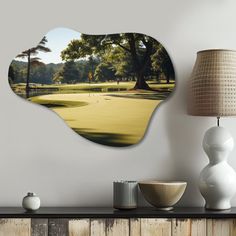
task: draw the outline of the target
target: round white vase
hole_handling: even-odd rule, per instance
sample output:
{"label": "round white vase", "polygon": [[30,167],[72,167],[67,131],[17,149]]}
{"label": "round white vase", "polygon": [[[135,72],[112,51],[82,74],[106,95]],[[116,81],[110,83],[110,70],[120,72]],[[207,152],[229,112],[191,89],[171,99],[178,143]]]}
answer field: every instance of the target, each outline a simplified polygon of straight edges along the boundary
{"label": "round white vase", "polygon": [[29,192],[23,199],[22,204],[23,208],[27,210],[28,211],[35,211],[39,209],[40,207],[40,198],[36,196],[36,194],[35,193],[31,193]]}
{"label": "round white vase", "polygon": [[234,195],[236,191],[236,173],[234,170],[227,162],[228,155],[232,150],[234,146],[234,142],[232,137],[228,131],[225,128],[216,126],[209,129],[205,134],[203,141],[203,148],[207,155],[209,159],[209,163],[202,171],[200,175],[199,184],[200,191],[206,202],[205,206],[207,209],[218,210],[223,210],[231,208],[230,200]]}

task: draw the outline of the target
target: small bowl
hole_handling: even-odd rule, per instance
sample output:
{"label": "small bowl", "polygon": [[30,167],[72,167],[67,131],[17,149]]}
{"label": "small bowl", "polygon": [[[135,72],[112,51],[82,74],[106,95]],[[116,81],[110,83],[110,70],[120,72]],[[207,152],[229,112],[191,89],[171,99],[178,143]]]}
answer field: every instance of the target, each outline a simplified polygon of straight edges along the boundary
{"label": "small bowl", "polygon": [[144,197],[149,203],[155,207],[160,210],[172,210],[174,205],[179,201],[185,191],[187,184],[186,182],[178,181],[142,181],[138,183],[141,191]]}

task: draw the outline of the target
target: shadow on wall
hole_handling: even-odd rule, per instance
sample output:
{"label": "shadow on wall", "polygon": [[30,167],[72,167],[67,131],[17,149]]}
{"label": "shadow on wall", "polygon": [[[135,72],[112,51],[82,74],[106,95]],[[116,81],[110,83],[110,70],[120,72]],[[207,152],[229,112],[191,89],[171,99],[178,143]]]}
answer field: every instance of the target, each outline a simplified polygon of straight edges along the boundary
{"label": "shadow on wall", "polygon": [[[204,151],[201,156],[196,157],[195,153],[199,153],[199,150],[202,150],[201,141],[202,143],[202,136],[205,134],[200,130],[195,128],[197,124],[196,122],[200,122],[201,117],[196,120],[187,114],[187,97],[186,99],[187,83],[188,78],[191,72],[187,74],[181,82],[181,86],[177,87],[176,93],[173,95],[176,99],[171,99],[166,107],[166,131],[168,138],[170,150],[170,153],[173,166],[172,167],[172,176],[169,177],[175,180],[182,180],[187,182],[188,184],[186,191],[180,203],[181,205],[190,206],[199,206],[204,204],[202,198],[198,189],[198,178],[201,170],[204,165]],[[201,123],[207,121],[207,119],[202,119]]]}

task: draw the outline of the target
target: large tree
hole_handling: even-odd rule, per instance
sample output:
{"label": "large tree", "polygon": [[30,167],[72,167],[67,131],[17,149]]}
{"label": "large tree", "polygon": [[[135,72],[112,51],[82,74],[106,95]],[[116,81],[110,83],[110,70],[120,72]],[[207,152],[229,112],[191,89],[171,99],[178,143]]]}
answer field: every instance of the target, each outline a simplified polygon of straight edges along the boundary
{"label": "large tree", "polygon": [[67,48],[62,51],[61,56],[63,60],[71,60],[85,58],[92,55],[101,55],[111,49],[117,47],[121,49],[131,57],[133,69],[135,73],[136,78],[136,83],[134,89],[150,89],[148,85],[145,80],[144,74],[146,69],[149,64],[150,66],[151,57],[155,52],[157,48],[161,46],[156,40],[151,37],[142,34],[130,33],[124,33],[122,34],[98,35],[88,35],[82,34],[80,39],[72,40],[67,47]]}
{"label": "large tree", "polygon": [[26,58],[27,60],[27,66],[26,83],[26,89],[25,87],[26,93],[26,97],[29,98],[30,86],[30,78],[31,66],[36,65],[40,65],[44,64],[39,60],[42,60],[38,57],[35,56],[41,51],[42,52],[50,52],[51,50],[47,47],[46,46],[47,40],[45,36],[44,36],[37,46],[30,49],[24,51],[17,56],[19,58]]}

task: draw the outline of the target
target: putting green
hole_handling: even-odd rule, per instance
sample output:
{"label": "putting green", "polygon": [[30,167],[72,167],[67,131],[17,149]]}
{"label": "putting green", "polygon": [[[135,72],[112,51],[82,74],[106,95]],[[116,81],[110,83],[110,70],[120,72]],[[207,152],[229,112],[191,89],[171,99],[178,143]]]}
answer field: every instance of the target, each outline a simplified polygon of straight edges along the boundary
{"label": "putting green", "polygon": [[138,92],[118,92],[116,93],[93,93],[71,94],[55,94],[39,96],[31,98],[31,101],[37,103],[48,106],[50,104],[51,109],[57,113],[60,117],[64,119],[67,124],[79,134],[92,141],[106,145],[117,146],[125,146],[138,143],[143,137],[147,128],[149,121],[154,110],[161,100],[157,100],[144,98],[140,98],[138,95],[146,96],[152,93]]}

